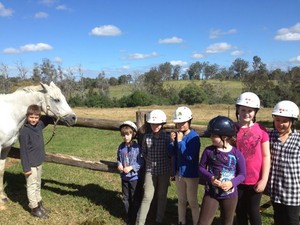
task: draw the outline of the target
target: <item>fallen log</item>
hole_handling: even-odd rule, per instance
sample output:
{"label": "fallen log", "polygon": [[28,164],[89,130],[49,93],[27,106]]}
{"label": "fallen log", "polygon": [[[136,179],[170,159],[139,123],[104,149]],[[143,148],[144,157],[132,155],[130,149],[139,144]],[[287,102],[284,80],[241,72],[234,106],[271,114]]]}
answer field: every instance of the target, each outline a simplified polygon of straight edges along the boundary
{"label": "fallen log", "polygon": [[[105,172],[118,173],[116,162],[107,161],[103,160],[96,161],[86,160],[73,156],[65,155],[57,153],[56,154],[52,153],[46,153],[46,156],[45,161],[47,162],[60,164],[72,166],[77,167],[94,170],[101,171]],[[20,159],[20,153],[19,148],[12,147],[12,148],[9,153],[8,157],[19,159]]]}

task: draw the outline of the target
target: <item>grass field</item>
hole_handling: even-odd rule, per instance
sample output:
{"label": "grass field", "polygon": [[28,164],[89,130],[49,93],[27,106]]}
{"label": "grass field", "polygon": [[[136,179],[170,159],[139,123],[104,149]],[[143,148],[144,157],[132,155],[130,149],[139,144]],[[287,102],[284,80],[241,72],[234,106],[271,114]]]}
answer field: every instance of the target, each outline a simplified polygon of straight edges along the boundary
{"label": "grass field", "polygon": [[[231,97],[235,98],[239,97],[238,96],[242,91],[242,83],[239,81],[229,81],[211,80],[204,81],[209,83],[213,85],[217,85],[229,88],[230,90]],[[129,85],[118,85],[116,86],[111,86],[110,88],[110,92],[109,96],[113,98],[119,99],[124,96],[126,96],[130,94],[133,88]],[[177,81],[165,81],[164,84],[165,87],[172,87],[178,90],[179,91],[184,88],[187,84],[192,83],[194,83],[198,85],[202,84],[204,82],[203,80],[179,80]]]}
{"label": "grass field", "polygon": [[[122,217],[124,213],[121,197],[121,187],[119,175],[111,173],[90,170],[50,163],[44,163],[43,172],[43,182],[42,193],[45,206],[51,209],[50,219],[46,220],[34,219],[29,213],[28,204],[26,196],[25,180],[21,168],[19,161],[12,163],[13,159],[9,159],[8,165],[12,165],[6,170],[5,177],[5,190],[10,200],[8,204],[1,210],[0,224],[12,225],[21,224],[30,224],[34,225],[43,224],[50,225],[54,224],[65,225],[97,225],[118,225],[123,224]],[[53,139],[46,147],[47,152],[67,154],[95,161],[102,160],[116,161],[116,149],[121,140],[119,132],[102,130],[91,128],[67,127],[59,126]],[[75,108],[74,111],[81,117],[97,118],[119,120],[125,120],[129,119],[135,121],[135,111],[140,110],[148,111],[156,108],[161,108],[166,112],[169,122],[172,122],[172,116],[173,112],[177,106],[159,107],[153,106],[145,108],[119,109],[97,109]],[[234,119],[234,106],[214,106],[196,105],[191,107],[194,114],[193,124],[207,124],[208,120],[217,115],[228,115]],[[177,201],[174,182],[170,184],[168,195],[168,199],[165,225],[177,224]],[[267,121],[271,121],[270,109],[261,109],[258,120]],[[262,213],[263,220],[263,224],[271,224],[272,216],[272,209],[270,208]],[[53,127],[51,124],[45,130],[45,140],[47,141],[51,135]],[[209,139],[201,138],[202,145],[201,150],[210,143]],[[198,200],[200,205],[203,192],[203,186],[199,186]],[[188,211],[188,224],[191,224],[190,215]],[[218,215],[213,224],[218,224]],[[267,197],[264,197],[263,202],[268,201]]]}

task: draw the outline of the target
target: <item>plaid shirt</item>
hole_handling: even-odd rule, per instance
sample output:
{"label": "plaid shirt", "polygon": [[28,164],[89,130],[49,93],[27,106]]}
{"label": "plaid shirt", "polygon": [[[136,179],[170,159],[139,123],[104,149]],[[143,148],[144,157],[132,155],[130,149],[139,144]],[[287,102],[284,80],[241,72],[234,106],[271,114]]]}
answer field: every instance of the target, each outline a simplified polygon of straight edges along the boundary
{"label": "plaid shirt", "polygon": [[170,173],[171,162],[170,157],[168,153],[168,146],[170,142],[170,138],[168,134],[166,132],[162,131],[160,132],[159,132],[158,136],[154,135],[154,133],[153,132],[145,134],[142,144],[142,156],[144,157],[146,164],[146,172],[151,172],[152,175],[161,175],[165,174]]}
{"label": "plaid shirt", "polygon": [[269,136],[270,134],[271,167],[268,185],[268,189],[271,199],[276,203],[292,206],[300,206],[300,193],[299,189],[300,185],[300,135],[295,129],[289,136],[285,143],[281,143],[279,137],[279,133],[275,130],[271,130]]}

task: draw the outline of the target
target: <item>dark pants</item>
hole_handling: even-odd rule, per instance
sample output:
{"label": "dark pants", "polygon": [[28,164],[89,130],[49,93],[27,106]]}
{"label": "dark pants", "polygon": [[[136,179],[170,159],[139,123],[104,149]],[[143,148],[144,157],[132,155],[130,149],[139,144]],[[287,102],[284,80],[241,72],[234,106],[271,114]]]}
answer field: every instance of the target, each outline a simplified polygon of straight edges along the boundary
{"label": "dark pants", "polygon": [[262,193],[258,193],[254,191],[253,187],[255,187],[252,185],[239,185],[238,188],[238,203],[236,209],[236,219],[237,225],[248,225],[248,221],[249,219],[251,225],[260,225],[262,224],[260,212],[260,203],[262,195]]}
{"label": "dark pants", "polygon": [[123,201],[126,213],[126,218],[125,220],[127,224],[134,224],[139,206],[139,202],[137,196],[137,191],[136,193],[138,181],[137,180],[133,181],[126,181],[122,180],[122,185]]}
{"label": "dark pants", "polygon": [[274,213],[274,225],[299,225],[299,218],[300,206],[290,206],[276,203],[272,202]]}
{"label": "dark pants", "polygon": [[199,225],[208,225],[212,224],[213,220],[214,220],[215,214],[220,206],[221,220],[220,224],[225,225],[231,225],[233,224],[234,214],[237,202],[237,197],[228,199],[223,199],[219,200],[211,197],[209,195],[205,195],[203,198],[200,213],[198,224]]}

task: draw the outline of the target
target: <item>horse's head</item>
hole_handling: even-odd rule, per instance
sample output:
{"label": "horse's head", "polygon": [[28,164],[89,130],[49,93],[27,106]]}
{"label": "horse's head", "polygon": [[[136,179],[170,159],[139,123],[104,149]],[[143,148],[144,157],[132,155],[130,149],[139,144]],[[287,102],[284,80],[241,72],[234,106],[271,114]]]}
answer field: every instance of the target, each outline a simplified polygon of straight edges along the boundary
{"label": "horse's head", "polygon": [[43,90],[45,94],[45,100],[42,104],[42,109],[47,115],[56,117],[58,119],[64,123],[68,126],[71,126],[75,124],[77,119],[76,115],[72,110],[68,104],[65,97],[62,93],[60,89],[52,82],[51,81],[50,85],[40,83],[43,88]]}

